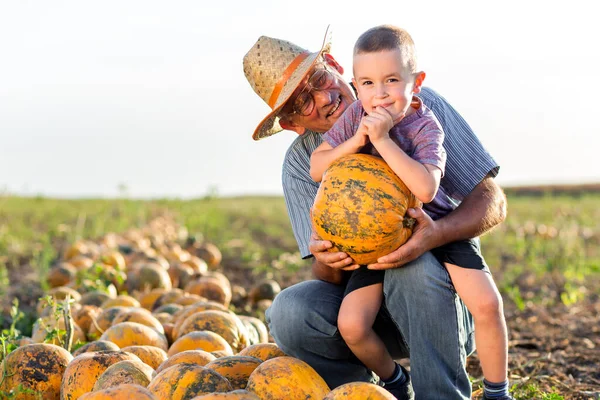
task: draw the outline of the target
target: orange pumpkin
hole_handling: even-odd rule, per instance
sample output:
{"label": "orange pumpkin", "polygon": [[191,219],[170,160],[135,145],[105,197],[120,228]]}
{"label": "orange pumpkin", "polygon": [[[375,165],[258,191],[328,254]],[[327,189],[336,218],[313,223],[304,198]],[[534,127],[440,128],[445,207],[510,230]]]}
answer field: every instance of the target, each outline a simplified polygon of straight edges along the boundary
{"label": "orange pumpkin", "polygon": [[166,359],[165,361],[156,368],[156,372],[159,373],[163,370],[167,368],[176,364],[183,363],[189,363],[204,366],[210,362],[216,359],[216,357],[210,353],[206,351],[202,350],[187,350],[175,354]]}
{"label": "orange pumpkin", "polygon": [[213,310],[228,311],[226,307],[219,303],[212,301],[205,300],[207,301],[200,301],[191,305],[185,307],[181,310],[175,312],[174,317],[174,323],[173,336],[178,338],[178,333],[179,329],[187,317],[200,311]]}
{"label": "orange pumpkin", "polygon": [[120,400],[124,399],[147,400],[157,400],[157,398],[149,391],[144,387],[136,384],[121,384],[119,386],[93,392],[87,393],[78,398],[81,400]]}
{"label": "orange pumpkin", "polygon": [[171,346],[168,350],[168,357],[169,357],[182,351],[191,350],[203,350],[208,352],[217,351],[225,351],[229,355],[233,355],[233,351],[231,345],[222,337],[217,333],[210,331],[193,331],[178,338]]}
{"label": "orange pumpkin", "polygon": [[379,257],[389,254],[405,243],[412,233],[413,219],[405,215],[408,208],[420,207],[420,203],[382,158],[364,154],[351,154],[335,160],[326,171],[314,201],[312,209],[312,218],[314,230],[321,239],[331,241],[334,246],[329,250],[346,252],[358,264],[364,265],[376,262]]}
{"label": "orange pumpkin", "polygon": [[120,350],[119,346],[109,341],[101,340],[98,340],[87,343],[73,352],[73,356],[77,356],[83,353],[99,351],[116,351]]}
{"label": "orange pumpkin", "polygon": [[234,390],[234,391],[222,393],[212,393],[199,396],[193,398],[192,400],[260,400],[260,398],[255,394],[246,390]]}
{"label": "orange pumpkin", "polygon": [[202,394],[231,391],[232,387],[226,378],[214,371],[205,367],[188,363],[180,363],[163,370],[151,381],[147,388],[151,392],[157,397],[163,399],[178,400],[189,399]]}
{"label": "orange pumpkin", "polygon": [[235,353],[248,346],[248,334],[244,325],[238,317],[232,313],[214,310],[207,310],[190,315],[182,324],[179,329],[177,334],[181,336],[191,332],[205,330],[215,332],[225,339],[231,346]]}
{"label": "orange pumpkin", "polygon": [[133,308],[123,311],[116,316],[112,323],[114,325],[123,322],[136,322],[145,325],[154,329],[160,333],[164,334],[164,329],[160,321],[153,316],[150,311],[140,307],[141,308]]}
{"label": "orange pumpkin", "polygon": [[204,276],[192,281],[191,281],[185,285],[185,291],[191,294],[195,294],[222,304],[227,307],[231,301],[232,295],[230,281],[225,282],[225,281],[214,276]]}
{"label": "orange pumpkin", "polygon": [[16,349],[7,356],[0,365],[0,371],[5,372],[0,384],[0,392],[7,392],[21,385],[25,389],[33,390],[37,394],[21,394],[16,398],[23,399],[60,399],[60,388],[63,375],[69,363],[73,358],[71,354],[61,347],[51,344],[29,344]]}
{"label": "orange pumpkin", "polygon": [[123,360],[111,365],[99,376],[94,385],[93,391],[97,391],[106,389],[124,384],[136,384],[145,387],[149,384],[156,372],[148,365],[143,362],[135,360]]}
{"label": "orange pumpkin", "polygon": [[119,313],[130,308],[127,307],[117,306],[104,309],[96,319],[91,322],[87,336],[89,340],[95,340],[99,339],[106,329],[107,329],[111,326],[113,321]]}
{"label": "orange pumpkin", "polygon": [[263,400],[278,400],[282,399],[291,400],[322,399],[331,391],[323,379],[312,367],[297,358],[287,357],[277,357],[264,362],[257,367],[250,375],[246,389],[255,393]]}
{"label": "orange pumpkin", "polygon": [[251,356],[265,361],[276,357],[287,356],[275,343],[258,343],[260,344],[255,344],[248,347],[239,352],[238,355]]}
{"label": "orange pumpkin", "polygon": [[218,358],[205,365],[205,366],[217,372],[226,378],[231,384],[234,389],[242,389],[246,388],[249,376],[263,361],[254,357],[237,355],[235,356],[229,356]]}
{"label": "orange pumpkin", "polygon": [[330,392],[323,400],[362,400],[366,399],[373,400],[392,400],[397,399],[390,392],[379,386],[371,383],[363,382],[352,382],[338,387]]}
{"label": "orange pumpkin", "polygon": [[167,353],[163,350],[159,348],[154,346],[142,345],[136,346],[130,346],[122,348],[121,350],[132,353],[139,357],[144,363],[155,369],[164,362],[167,358]]}
{"label": "orange pumpkin", "polygon": [[98,377],[104,373],[108,367],[121,361],[126,360],[136,360],[142,362],[138,357],[130,353],[119,351],[103,351],[99,352],[90,352],[81,354],[74,358],[68,365],[63,376],[60,392],[60,398],[63,400],[75,400],[85,393],[92,391]]}
{"label": "orange pumpkin", "polygon": [[155,346],[165,351],[168,349],[168,342],[165,335],[148,326],[135,322],[122,322],[108,328],[102,335],[100,339],[110,341],[116,344],[121,348],[129,346],[144,345]]}

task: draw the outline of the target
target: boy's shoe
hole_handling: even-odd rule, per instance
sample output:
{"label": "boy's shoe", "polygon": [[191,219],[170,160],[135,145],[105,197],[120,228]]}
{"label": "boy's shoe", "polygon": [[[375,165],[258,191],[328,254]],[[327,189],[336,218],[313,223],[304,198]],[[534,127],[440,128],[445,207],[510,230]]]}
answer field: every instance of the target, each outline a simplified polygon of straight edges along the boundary
{"label": "boy's shoe", "polygon": [[400,367],[405,375],[407,379],[404,383],[400,385],[396,384],[384,384],[383,387],[394,396],[395,396],[397,400],[414,400],[415,397],[411,381],[410,376],[408,372],[405,368],[400,365]]}
{"label": "boy's shoe", "polygon": [[484,394],[483,399],[484,400],[516,400],[511,395],[505,396],[499,398],[495,398],[493,399],[487,398]]}

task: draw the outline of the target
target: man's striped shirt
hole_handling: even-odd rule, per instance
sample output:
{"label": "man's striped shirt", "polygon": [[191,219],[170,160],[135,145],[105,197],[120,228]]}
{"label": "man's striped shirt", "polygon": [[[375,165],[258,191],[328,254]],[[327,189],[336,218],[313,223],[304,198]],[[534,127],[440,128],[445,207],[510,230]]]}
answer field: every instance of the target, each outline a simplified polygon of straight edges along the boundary
{"label": "man's striped shirt", "polygon": [[[460,115],[446,100],[434,91],[428,88],[423,88],[419,96],[428,108],[432,110],[445,132],[445,139],[443,145],[447,154],[446,171],[439,185],[457,205],[463,200],[484,177],[490,174],[495,177],[498,173],[499,166],[485,149],[465,120]],[[322,142],[321,133],[308,131],[293,142],[287,152],[283,163],[282,180],[284,195],[293,230],[303,259],[311,255],[308,246],[312,229],[310,214],[310,210],[320,184],[313,181],[310,175],[310,157],[312,153]]]}

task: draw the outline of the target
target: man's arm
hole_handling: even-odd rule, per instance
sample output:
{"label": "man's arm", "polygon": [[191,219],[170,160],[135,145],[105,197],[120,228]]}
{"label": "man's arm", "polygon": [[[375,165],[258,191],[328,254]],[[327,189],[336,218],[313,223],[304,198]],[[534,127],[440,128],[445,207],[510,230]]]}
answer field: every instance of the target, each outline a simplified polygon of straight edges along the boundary
{"label": "man's arm", "polygon": [[422,209],[409,209],[409,215],[417,220],[416,228],[408,241],[395,251],[378,259],[378,263],[370,265],[370,269],[387,269],[399,267],[417,258],[429,250],[454,241],[468,239],[482,235],[506,219],[506,198],[502,190],[489,174],[467,195],[456,209],[446,216],[434,222]]}

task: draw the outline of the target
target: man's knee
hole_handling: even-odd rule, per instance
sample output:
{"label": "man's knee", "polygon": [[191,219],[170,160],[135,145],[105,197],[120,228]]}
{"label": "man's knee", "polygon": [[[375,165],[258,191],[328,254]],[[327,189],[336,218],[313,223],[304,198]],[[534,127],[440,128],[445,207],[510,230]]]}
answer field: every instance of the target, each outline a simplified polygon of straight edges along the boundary
{"label": "man's knee", "polygon": [[337,315],[341,299],[341,287],[338,291],[337,286],[320,281],[306,281],[287,288],[278,294],[266,314],[266,319],[272,335],[279,346],[285,350],[295,348],[305,348],[313,345],[320,340],[326,340],[333,337],[337,334]]}

